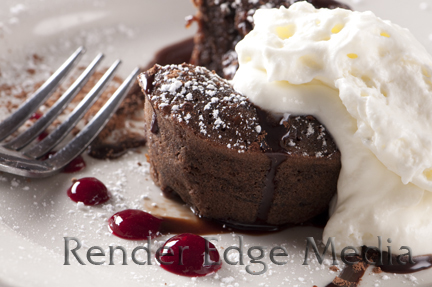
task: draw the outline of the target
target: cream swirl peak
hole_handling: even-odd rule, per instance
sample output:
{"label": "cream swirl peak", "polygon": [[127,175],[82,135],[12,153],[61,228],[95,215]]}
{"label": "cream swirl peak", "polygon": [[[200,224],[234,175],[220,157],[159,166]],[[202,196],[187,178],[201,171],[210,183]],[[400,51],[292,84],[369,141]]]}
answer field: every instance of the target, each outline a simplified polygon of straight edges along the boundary
{"label": "cream swirl peak", "polygon": [[394,246],[410,246],[415,254],[432,253],[432,246],[425,240],[432,237],[432,193],[432,58],[408,30],[377,17],[371,12],[354,12],[342,9],[316,9],[308,2],[296,2],[288,8],[258,10],[254,16],[255,28],[235,47],[239,57],[240,67],[233,80],[235,89],[248,96],[253,103],[273,113],[313,114],[330,130],[342,154],[342,168],[338,183],[338,196],[334,199],[331,211],[332,215],[324,231],[324,239],[334,235],[339,248],[350,245],[376,245],[377,237],[392,238]]}

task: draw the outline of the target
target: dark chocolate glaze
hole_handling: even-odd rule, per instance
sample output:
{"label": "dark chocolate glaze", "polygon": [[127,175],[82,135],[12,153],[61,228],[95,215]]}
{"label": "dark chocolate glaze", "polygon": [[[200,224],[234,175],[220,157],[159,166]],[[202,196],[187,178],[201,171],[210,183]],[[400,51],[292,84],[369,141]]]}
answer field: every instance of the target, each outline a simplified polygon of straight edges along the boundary
{"label": "dark chocolate glaze", "polygon": [[163,234],[172,234],[191,233],[201,235],[221,234],[230,233],[234,231],[237,233],[249,235],[258,236],[266,235],[273,232],[280,231],[280,229],[267,230],[263,229],[243,229],[238,225],[231,225],[221,222],[214,220],[203,218],[197,219],[189,219],[169,217],[162,217],[163,219],[160,231]]}
{"label": "dark chocolate glaze", "polygon": [[123,141],[119,141],[116,143],[103,143],[95,141],[92,145],[89,146],[88,150],[88,154],[92,157],[98,159],[114,159],[119,157],[125,154],[129,150],[140,147],[145,146],[146,140],[142,138],[130,138]]}
{"label": "dark chocolate glaze", "polygon": [[275,153],[285,153],[286,149],[283,140],[287,134],[288,130],[287,129],[288,125],[288,121],[282,121],[282,117],[275,118],[275,117],[260,108],[256,107],[256,110],[259,118],[259,122],[264,135],[265,135],[265,139],[260,142],[261,149],[268,154]]}
{"label": "dark chocolate glaze", "polygon": [[[272,225],[262,223],[262,221],[258,219],[256,223],[252,224],[248,224],[236,222],[233,222],[228,220],[220,221],[220,223],[227,226],[233,230],[240,232],[238,233],[255,234],[253,235],[260,234],[268,234],[269,232],[282,231],[291,228],[301,226],[315,227],[316,228],[324,229],[325,226],[329,218],[328,213],[329,215],[328,209],[322,213],[309,220],[299,224]],[[218,221],[213,220],[217,223]]]}
{"label": "dark chocolate glaze", "polygon": [[191,233],[201,235],[218,234],[232,232],[231,230],[223,227],[223,225],[213,221],[202,218],[198,220],[193,220],[180,218],[168,217],[163,217],[163,219],[160,232],[163,234],[172,234]]}
{"label": "dark chocolate glaze", "polygon": [[157,134],[159,132],[159,128],[156,114],[157,113],[153,112],[151,124],[150,130],[153,134]]}
{"label": "dark chocolate glaze", "polygon": [[153,84],[155,78],[154,74],[150,74],[146,72],[145,73],[145,88],[144,90],[147,96],[149,96],[152,92],[154,87]]}
{"label": "dark chocolate glaze", "polygon": [[328,218],[328,212],[326,212],[304,223],[298,225],[292,224],[281,226],[262,225],[252,224],[254,225],[241,224],[234,222],[220,221],[201,217],[199,220],[195,220],[181,218],[167,217],[160,217],[163,219],[160,232],[163,234],[169,234],[192,233],[200,235],[222,234],[235,232],[241,234],[256,236],[261,236],[279,232],[291,228],[299,226],[308,226],[320,228],[324,227],[315,223],[322,221],[324,218]]}
{"label": "dark chocolate glaze", "polygon": [[265,181],[265,185],[263,189],[263,195],[261,203],[258,211],[257,218],[257,222],[264,222],[267,220],[270,209],[274,199],[275,189],[275,177],[277,169],[281,163],[287,159],[286,155],[282,153],[270,153],[265,153],[271,161],[271,164],[266,176]]}
{"label": "dark chocolate glaze", "polygon": [[285,126],[275,119],[267,112],[257,107],[256,110],[259,118],[259,122],[264,135],[265,135],[265,140],[261,141],[260,146],[261,148],[266,154],[271,161],[271,163],[265,179],[265,185],[263,189],[263,198],[257,214],[257,222],[266,222],[274,198],[275,188],[275,179],[276,171],[280,164],[288,158],[284,153],[285,149],[283,147],[282,141],[287,132],[287,130]]}
{"label": "dark chocolate glaze", "polygon": [[[153,89],[154,88],[153,83],[155,79],[155,75],[154,74],[150,74],[146,72],[145,75],[145,87],[144,91],[145,91],[147,98],[152,93]],[[157,134],[159,132],[159,128],[156,114],[153,108],[153,112],[152,117],[150,130],[153,134]]]}
{"label": "dark chocolate glaze", "polygon": [[288,158],[284,153],[285,149],[282,141],[287,132],[286,126],[284,125],[286,122],[281,123],[274,118],[268,113],[258,107],[257,110],[260,125],[265,135],[265,140],[261,141],[260,147],[264,151],[271,161],[270,167],[267,174],[266,179],[265,186],[263,190],[263,198],[257,217],[258,221],[264,221],[266,220],[274,198],[275,186],[275,177],[278,166]]}
{"label": "dark chocolate glaze", "polygon": [[[414,264],[410,264],[408,256],[402,256],[400,260],[403,264],[398,263],[397,255],[392,254],[389,258],[389,252],[382,252],[382,265],[372,265],[378,267],[374,272],[383,272],[395,274],[408,274],[418,272],[432,267],[432,255],[423,255],[412,257]],[[379,258],[379,253],[375,251],[366,253],[367,258],[369,262],[367,262],[359,256],[348,257],[347,260],[353,262],[360,262],[354,265],[348,265],[343,269],[338,277],[336,277],[334,281],[325,287],[354,286],[358,286],[368,267],[370,263],[377,262]],[[363,246],[361,251],[365,251],[366,246]],[[390,257],[392,261],[388,261]]]}
{"label": "dark chocolate glaze", "polygon": [[404,264],[399,264],[397,260],[397,256],[392,254],[391,266],[388,261],[388,253],[383,251],[383,265],[377,265],[382,271],[387,273],[406,274],[418,272],[432,267],[432,255],[424,255],[416,256],[412,258],[414,264],[411,264],[406,255],[400,259]]}

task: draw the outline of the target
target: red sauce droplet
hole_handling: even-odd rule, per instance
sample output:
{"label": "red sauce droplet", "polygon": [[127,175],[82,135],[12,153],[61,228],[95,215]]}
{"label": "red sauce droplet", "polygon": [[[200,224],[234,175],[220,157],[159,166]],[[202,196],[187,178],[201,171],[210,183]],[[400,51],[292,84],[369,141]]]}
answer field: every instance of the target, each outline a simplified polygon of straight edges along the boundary
{"label": "red sauce droplet", "polygon": [[74,159],[67,165],[63,168],[62,172],[67,173],[72,173],[77,172],[85,168],[86,166],[86,164],[82,156],[79,156]]}
{"label": "red sauce droplet", "polygon": [[118,212],[111,217],[108,221],[109,227],[113,234],[124,239],[135,240],[140,240],[147,239],[147,236],[151,236],[151,238],[157,237],[162,221],[162,219],[156,217],[148,213],[141,210],[129,209]]}
{"label": "red sauce droplet", "polygon": [[[37,111],[30,116],[29,120],[36,121],[40,119],[43,115],[43,113],[39,111]],[[37,137],[38,141],[41,141],[49,135],[48,132],[44,131]]]}
{"label": "red sauce droplet", "polygon": [[38,111],[34,113],[33,113],[29,119],[32,120],[36,120],[40,119],[43,115],[44,114]]}
{"label": "red sauce droplet", "polygon": [[91,206],[100,204],[105,202],[109,200],[108,191],[106,187],[102,182],[97,179],[92,177],[84,178],[78,180],[74,182],[72,186],[68,189],[67,194],[73,201],[78,202],[82,202],[86,205],[90,205]]}
{"label": "red sauce droplet", "polygon": [[[164,243],[163,247],[166,247],[156,254],[156,258],[160,263],[162,268],[170,272],[180,275],[192,277],[198,277],[207,275],[215,272],[221,268],[221,265],[219,253],[215,247],[211,242],[208,242],[208,249],[206,254],[206,240],[202,237],[198,235],[188,233],[184,233],[171,238]],[[208,262],[205,262],[205,255],[207,258]]]}
{"label": "red sauce droplet", "polygon": [[43,133],[40,133],[37,139],[39,140],[37,141],[41,141],[46,138],[46,137],[50,134],[45,131],[41,132]]}
{"label": "red sauce droplet", "polygon": [[[82,156],[77,156],[76,158],[72,160],[69,164],[65,166],[62,170],[63,173],[74,173],[80,171],[86,167],[86,164]],[[41,158],[43,160],[45,160],[52,157],[52,156],[56,154],[56,151],[51,151]]]}

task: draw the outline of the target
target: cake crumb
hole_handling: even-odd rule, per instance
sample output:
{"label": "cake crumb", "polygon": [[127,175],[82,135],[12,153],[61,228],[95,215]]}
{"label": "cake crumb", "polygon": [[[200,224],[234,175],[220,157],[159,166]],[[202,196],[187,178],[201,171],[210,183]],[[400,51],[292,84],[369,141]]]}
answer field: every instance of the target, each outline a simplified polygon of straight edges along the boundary
{"label": "cake crumb", "polygon": [[372,271],[374,272],[372,273],[379,274],[383,272],[380,267],[374,267]]}
{"label": "cake crumb", "polygon": [[351,282],[350,282],[339,277],[335,277],[335,279],[331,282],[335,285],[341,287],[349,287],[351,286]]}

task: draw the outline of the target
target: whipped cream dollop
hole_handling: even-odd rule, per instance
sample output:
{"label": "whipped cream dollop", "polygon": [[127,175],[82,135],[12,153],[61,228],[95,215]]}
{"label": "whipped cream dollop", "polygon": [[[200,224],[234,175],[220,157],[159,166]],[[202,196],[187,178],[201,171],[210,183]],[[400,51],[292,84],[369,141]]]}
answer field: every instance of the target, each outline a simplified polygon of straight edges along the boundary
{"label": "whipped cream dollop", "polygon": [[[395,254],[401,246],[410,246],[414,255],[432,253],[432,201],[432,57],[408,30],[377,17],[371,12],[355,12],[343,9],[315,9],[311,4],[301,1],[286,8],[258,10],[254,16],[255,27],[236,47],[240,66],[233,80],[234,88],[247,96],[255,104],[273,113],[310,114],[318,118],[331,133],[341,152],[342,169],[339,176],[337,196],[333,200],[330,212],[331,217],[324,231],[324,242],[329,237],[335,237],[336,246],[339,251],[347,246],[378,246],[377,236],[383,237],[383,246],[391,245]],[[385,242],[390,237],[392,244]]]}

